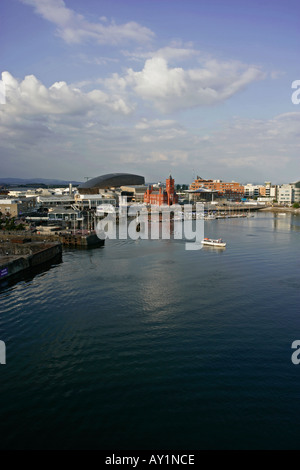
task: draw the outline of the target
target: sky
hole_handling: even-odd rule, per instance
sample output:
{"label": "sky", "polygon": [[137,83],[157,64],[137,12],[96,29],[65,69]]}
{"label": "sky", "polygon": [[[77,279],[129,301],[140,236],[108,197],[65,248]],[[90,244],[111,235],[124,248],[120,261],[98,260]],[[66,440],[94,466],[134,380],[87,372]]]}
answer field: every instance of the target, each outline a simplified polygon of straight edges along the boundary
{"label": "sky", "polygon": [[299,56],[300,34],[300,5],[298,0],[127,0],[0,0],[0,177],[49,178],[82,181],[86,178],[113,172],[125,172],[143,175],[148,182],[163,181],[171,173],[177,183],[191,183],[196,176],[245,183],[286,183],[300,180],[300,105],[292,103],[292,83],[300,78]]}

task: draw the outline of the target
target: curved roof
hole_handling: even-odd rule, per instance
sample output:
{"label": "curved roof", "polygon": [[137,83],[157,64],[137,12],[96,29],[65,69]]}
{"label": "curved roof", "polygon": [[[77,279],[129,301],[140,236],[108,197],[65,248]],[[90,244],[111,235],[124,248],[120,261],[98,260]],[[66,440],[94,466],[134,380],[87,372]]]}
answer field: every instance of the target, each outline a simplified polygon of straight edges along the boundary
{"label": "curved roof", "polygon": [[113,187],[118,187],[128,185],[141,185],[145,184],[145,177],[133,174],[123,173],[112,173],[104,175],[91,179],[84,183],[79,186],[78,190],[93,189],[107,189]]}

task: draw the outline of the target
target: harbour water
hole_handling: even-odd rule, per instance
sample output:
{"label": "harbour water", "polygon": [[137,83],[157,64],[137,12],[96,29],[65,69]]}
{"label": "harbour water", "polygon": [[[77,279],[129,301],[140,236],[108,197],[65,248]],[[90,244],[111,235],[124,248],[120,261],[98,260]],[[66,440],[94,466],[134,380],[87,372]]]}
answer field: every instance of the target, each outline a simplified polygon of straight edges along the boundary
{"label": "harbour water", "polygon": [[300,216],[260,213],[245,219],[213,220],[205,222],[205,236],[224,239],[228,244],[225,250],[207,247],[197,251],[186,251],[184,240],[109,240],[104,247],[85,251],[65,250],[62,262],[44,271],[20,279],[17,283],[3,285],[0,291],[0,340],[5,341],[7,354],[6,365],[0,365],[0,449],[175,449],[180,450],[215,449],[299,449],[300,401],[300,366],[291,364],[292,342],[300,338]]}

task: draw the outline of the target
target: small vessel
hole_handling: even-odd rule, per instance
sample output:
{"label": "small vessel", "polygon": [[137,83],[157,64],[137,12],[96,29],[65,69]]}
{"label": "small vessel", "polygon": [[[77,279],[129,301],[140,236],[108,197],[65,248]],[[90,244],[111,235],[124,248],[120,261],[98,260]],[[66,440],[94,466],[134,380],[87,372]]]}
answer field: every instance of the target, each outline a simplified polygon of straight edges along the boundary
{"label": "small vessel", "polygon": [[204,238],[201,243],[204,245],[214,246],[221,247],[226,247],[226,242],[225,242],[221,239],[216,239]]}

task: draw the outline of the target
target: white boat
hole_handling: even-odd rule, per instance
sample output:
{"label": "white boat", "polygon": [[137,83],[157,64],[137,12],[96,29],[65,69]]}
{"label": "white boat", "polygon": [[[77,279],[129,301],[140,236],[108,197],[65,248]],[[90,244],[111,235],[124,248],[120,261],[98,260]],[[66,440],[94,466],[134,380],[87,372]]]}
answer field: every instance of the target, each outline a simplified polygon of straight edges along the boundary
{"label": "white boat", "polygon": [[216,239],[204,238],[201,243],[204,245],[213,246],[222,247],[226,247],[226,242],[225,242],[221,239]]}

